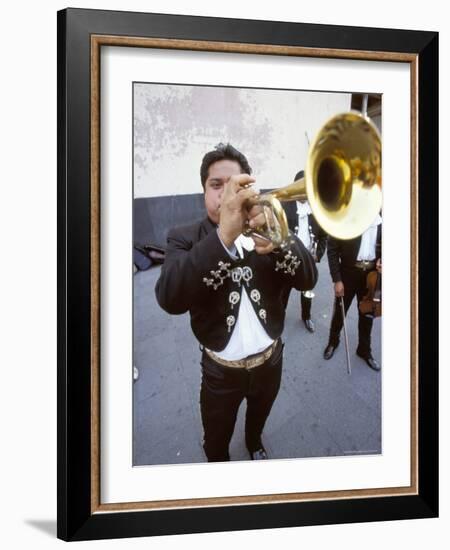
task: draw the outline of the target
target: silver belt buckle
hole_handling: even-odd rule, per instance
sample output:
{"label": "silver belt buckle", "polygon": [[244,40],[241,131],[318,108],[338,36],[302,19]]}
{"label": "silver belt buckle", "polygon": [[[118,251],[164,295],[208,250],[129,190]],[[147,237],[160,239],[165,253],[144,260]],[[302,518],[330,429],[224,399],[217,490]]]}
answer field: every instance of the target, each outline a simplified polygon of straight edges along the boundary
{"label": "silver belt buckle", "polygon": [[[250,370],[262,364],[269,359],[273,352],[275,342],[268,349],[257,356],[253,358],[245,360],[246,364],[245,368],[246,370]],[[262,358],[262,363],[261,361]]]}
{"label": "silver belt buckle", "polygon": [[250,359],[246,360],[246,367],[245,365],[246,370],[250,370],[254,368],[257,365],[258,361],[258,357],[257,357]]}

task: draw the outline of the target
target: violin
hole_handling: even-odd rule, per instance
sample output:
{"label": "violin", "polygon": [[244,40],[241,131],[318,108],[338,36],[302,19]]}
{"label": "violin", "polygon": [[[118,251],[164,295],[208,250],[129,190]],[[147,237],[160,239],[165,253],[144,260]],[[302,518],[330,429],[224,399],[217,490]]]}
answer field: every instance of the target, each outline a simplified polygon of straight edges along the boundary
{"label": "violin", "polygon": [[359,305],[360,312],[365,316],[374,318],[382,316],[381,284],[382,280],[381,272],[375,271],[370,271],[367,276],[367,294],[364,296]]}

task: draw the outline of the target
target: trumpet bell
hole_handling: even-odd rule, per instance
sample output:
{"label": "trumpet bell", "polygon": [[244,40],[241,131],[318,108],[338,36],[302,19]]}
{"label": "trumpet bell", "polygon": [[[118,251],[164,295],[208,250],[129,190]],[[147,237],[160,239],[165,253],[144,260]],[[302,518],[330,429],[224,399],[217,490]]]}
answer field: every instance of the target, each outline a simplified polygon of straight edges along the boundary
{"label": "trumpet bell", "polygon": [[368,118],[357,112],[349,112],[337,115],[328,120],[315,137],[310,147],[306,164],[305,177],[289,185],[261,195],[259,202],[264,207],[266,223],[257,234],[279,245],[288,237],[288,227],[286,217],[281,202],[307,199],[317,221],[327,234],[343,240],[351,239],[360,235],[370,226],[382,207],[381,174],[381,139],[376,127]]}
{"label": "trumpet bell", "polygon": [[349,112],[332,117],[319,131],[311,145],[305,171],[306,193],[316,220],[328,234],[343,240],[359,236],[369,227],[381,209],[382,203],[381,176],[381,139],[376,127],[368,118],[357,112]]}

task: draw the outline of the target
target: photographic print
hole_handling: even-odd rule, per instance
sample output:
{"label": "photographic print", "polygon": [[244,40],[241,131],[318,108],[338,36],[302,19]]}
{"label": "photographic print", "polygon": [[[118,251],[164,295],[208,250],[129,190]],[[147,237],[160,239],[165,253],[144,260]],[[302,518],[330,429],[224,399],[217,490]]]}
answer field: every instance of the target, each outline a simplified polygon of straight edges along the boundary
{"label": "photographic print", "polygon": [[[365,94],[182,85],[135,82],[133,86],[134,197],[133,216],[134,273],[133,462],[135,466],[252,459],[256,450],[269,459],[302,458],[378,454],[382,452],[381,383],[381,318],[370,309],[361,313],[359,306],[368,292],[367,277],[381,277],[375,266],[381,255],[381,217],[364,203],[359,206],[366,234],[364,250],[359,234],[349,241],[332,238],[330,253],[327,218],[322,228],[316,220],[307,195],[298,201],[293,194],[283,204],[291,234],[305,245],[307,257],[313,257],[317,275],[310,281],[296,281],[293,275],[262,267],[269,296],[262,296],[258,285],[228,277],[225,268],[209,288],[203,281],[217,261],[196,266],[182,265],[183,272],[173,275],[163,268],[168,246],[182,247],[179,262],[193,255],[192,247],[218,228],[220,216],[214,209],[220,202],[230,174],[223,182],[214,179],[215,171],[228,163],[238,165],[238,172],[252,174],[255,180],[248,186],[260,193],[279,189],[303,177],[307,162],[312,163],[312,141],[329,119],[348,112],[361,112],[381,132],[381,95]],[[332,151],[318,152],[328,158],[338,153],[349,163],[360,159],[354,149],[357,129],[350,127]],[[340,346],[340,301],[335,297],[336,278],[348,285],[346,332]],[[250,369],[237,361],[263,353],[279,338],[278,366],[269,359]],[[239,238],[255,260],[229,263],[238,269],[257,270],[260,259],[251,237]],[[217,332],[231,337],[218,341],[208,356],[208,333],[215,323]],[[201,235],[182,243],[176,231],[181,227],[181,234],[191,231]],[[265,309],[272,299],[282,302],[281,311]],[[273,368],[278,371],[273,380],[265,374],[259,387],[259,375]],[[219,288],[213,288],[216,281],[225,289],[218,303],[213,302]],[[323,200],[312,197],[313,207],[327,210]],[[253,310],[242,309],[244,291]],[[359,172],[350,185],[359,186]],[[336,214],[328,207],[331,224]],[[347,229],[348,217],[339,223]],[[370,149],[367,157],[381,153]],[[195,299],[205,305],[197,309]],[[222,401],[222,393],[231,394]]]}

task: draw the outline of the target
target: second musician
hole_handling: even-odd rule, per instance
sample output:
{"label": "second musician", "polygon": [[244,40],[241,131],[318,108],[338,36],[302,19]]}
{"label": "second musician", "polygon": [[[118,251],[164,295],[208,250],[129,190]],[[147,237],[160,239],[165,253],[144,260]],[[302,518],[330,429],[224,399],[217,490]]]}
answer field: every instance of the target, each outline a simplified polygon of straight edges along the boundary
{"label": "second musician", "polygon": [[[327,234],[318,224],[312,212],[309,202],[305,200],[295,202],[296,207],[296,211],[295,215],[287,213],[290,227],[309,251],[317,263],[319,263],[326,250],[327,240]],[[307,330],[312,333],[315,331],[315,326],[311,316],[312,302],[315,293],[309,291],[302,291],[300,294],[300,316]],[[302,170],[295,175],[294,182],[304,177],[304,171]]]}
{"label": "second musician", "polygon": [[381,254],[382,220],[379,214],[369,228],[360,236],[354,239],[346,240],[340,240],[332,237],[328,238],[328,260],[331,277],[334,284],[335,298],[334,314],[331,323],[328,343],[324,351],[324,359],[329,360],[333,356],[335,349],[339,346],[340,333],[343,323],[340,301],[342,297],[346,314],[355,296],[358,302],[358,346],[356,352],[367,364],[372,370],[379,371],[381,367],[372,355],[371,344],[372,317],[362,314],[359,308],[360,303],[367,291],[367,274],[372,270],[376,269],[381,273]]}

